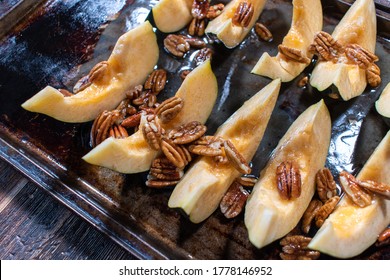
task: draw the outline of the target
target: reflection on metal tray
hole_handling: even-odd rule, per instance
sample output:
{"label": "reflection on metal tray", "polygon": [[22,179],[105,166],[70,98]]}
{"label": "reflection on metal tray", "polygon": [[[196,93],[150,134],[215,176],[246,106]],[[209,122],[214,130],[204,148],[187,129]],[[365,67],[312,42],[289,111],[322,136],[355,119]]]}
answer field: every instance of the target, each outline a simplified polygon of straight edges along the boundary
{"label": "reflection on metal tray", "polygon": [[[48,84],[58,88],[69,88],[96,63],[108,57],[118,37],[147,18],[152,19],[149,14],[151,7],[157,1],[106,1],[102,0],[66,1],[49,1],[16,27],[15,33],[1,40],[0,77],[0,155],[56,198],[138,257],[144,259],[158,258],[183,259],[277,259],[281,248],[276,242],[260,250],[256,249],[249,242],[242,215],[229,221],[218,211],[200,225],[193,224],[176,211],[168,208],[167,203],[171,189],[157,190],[145,187],[146,174],[123,175],[104,168],[89,165],[80,159],[89,149],[89,131],[92,123],[78,124],[62,123],[49,117],[24,111],[19,105]],[[367,90],[363,95],[348,102],[333,100],[309,87],[301,88],[296,84],[306,73],[302,74],[290,83],[283,84],[279,98],[263,140],[253,160],[254,172],[258,173],[267,161],[271,152],[294,119],[310,105],[323,98],[330,109],[333,122],[332,144],[328,158],[327,165],[335,172],[341,168],[355,172],[359,170],[389,128],[375,110],[373,104],[386,84],[390,81],[389,70],[384,66],[390,63],[388,41],[378,36],[377,53],[381,59],[378,63],[382,70],[383,83],[375,90]],[[269,0],[260,20],[268,25],[273,33],[275,39],[270,43],[261,43],[252,31],[239,47],[229,50],[218,44],[213,45],[215,53],[212,65],[218,80],[219,88],[219,98],[207,124],[210,134],[233,112],[246,100],[268,83],[269,79],[250,74],[251,70],[264,50],[274,54],[290,25],[292,10],[291,1]],[[181,83],[179,75],[181,69],[191,66],[190,55],[180,61],[164,52],[162,40],[167,35],[157,32],[160,54],[158,66],[168,70],[169,83],[158,99],[162,100],[173,95]],[[338,21],[339,7],[332,2],[324,1],[325,29],[332,30]],[[372,247],[357,258],[390,258],[390,249]]]}

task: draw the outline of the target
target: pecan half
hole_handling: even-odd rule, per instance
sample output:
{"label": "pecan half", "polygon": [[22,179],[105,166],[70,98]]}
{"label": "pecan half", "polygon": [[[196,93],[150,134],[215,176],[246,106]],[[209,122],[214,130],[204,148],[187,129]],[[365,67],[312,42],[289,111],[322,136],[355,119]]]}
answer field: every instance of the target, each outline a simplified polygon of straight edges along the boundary
{"label": "pecan half", "polygon": [[320,199],[324,204],[329,199],[337,195],[337,188],[336,183],[330,170],[326,168],[322,168],[324,169],[319,170],[316,175],[316,180],[317,192]]}
{"label": "pecan half", "polygon": [[350,44],[345,47],[345,53],[347,58],[355,64],[357,64],[360,68],[367,69],[370,65],[371,64],[379,60],[379,58],[368,50],[364,48],[357,44]]}
{"label": "pecan half", "polygon": [[124,126],[119,125],[115,125],[111,127],[109,131],[109,135],[110,137],[119,138],[125,138],[129,136],[127,131]]}
{"label": "pecan half", "polygon": [[329,34],[323,31],[320,31],[315,35],[314,42],[310,47],[309,50],[313,52],[315,52],[323,59],[329,61],[337,59],[339,53],[343,52],[343,48],[342,45]]}
{"label": "pecan half", "polygon": [[229,161],[234,167],[238,171],[243,174],[250,174],[251,172],[251,168],[247,161],[230,140],[225,140],[224,143],[224,148],[226,156],[229,160]]}
{"label": "pecan half", "polygon": [[333,211],[335,208],[340,199],[340,197],[338,196],[334,196],[327,201],[324,204],[318,211],[315,216],[316,225],[319,229],[322,226],[325,221]]}
{"label": "pecan half", "polygon": [[199,138],[203,136],[207,129],[207,127],[199,122],[195,121],[182,125],[177,128],[170,131],[168,135],[168,139],[169,138],[176,144],[188,144],[199,139]]}
{"label": "pecan half", "polygon": [[167,74],[165,70],[161,69],[156,69],[158,70],[154,70],[149,76],[145,83],[144,88],[148,90],[150,90],[154,93],[157,94],[164,89],[167,79]]}
{"label": "pecan half", "polygon": [[223,152],[222,151],[223,141],[224,140],[219,137],[211,136],[204,136],[199,139],[195,141],[189,146],[189,150],[191,153],[203,156],[209,156],[213,157],[217,156],[221,156]]}
{"label": "pecan half", "polygon": [[369,85],[373,87],[378,87],[381,82],[381,78],[380,76],[381,72],[379,67],[374,63],[372,63],[366,70],[366,78]]}
{"label": "pecan half", "polygon": [[111,111],[104,111],[100,114],[98,116],[94,121],[94,122],[92,126],[90,135],[92,148],[96,146],[102,142],[107,138],[110,136],[110,131],[111,127],[115,124],[117,124],[121,121],[122,115],[119,110],[115,110]]}
{"label": "pecan half", "polygon": [[317,213],[322,206],[324,204],[319,200],[313,199],[310,203],[304,214],[302,218],[302,224],[301,226],[302,232],[307,234],[310,230],[313,219],[315,218]]}
{"label": "pecan half", "polygon": [[203,48],[207,45],[206,44],[203,40],[197,38],[193,38],[185,37],[184,39],[188,42],[191,47],[199,49]]}
{"label": "pecan half", "polygon": [[226,218],[233,218],[239,215],[242,211],[246,201],[249,195],[249,192],[244,189],[237,181],[234,181],[229,188],[223,197],[220,203],[220,209]]}
{"label": "pecan half", "polygon": [[91,83],[101,80],[102,78],[106,73],[109,65],[107,61],[102,61],[95,65],[91,70],[88,75],[90,84]]}
{"label": "pecan half", "polygon": [[192,6],[191,13],[194,18],[199,19],[203,19],[207,17],[208,11],[210,7],[210,0],[194,0]]}
{"label": "pecan half", "polygon": [[220,3],[221,4],[217,4],[210,6],[207,12],[206,18],[211,20],[214,19],[219,16],[222,12],[225,6],[224,4]]}
{"label": "pecan half", "polygon": [[277,182],[277,186],[280,196],[284,199],[288,200],[299,197],[301,193],[301,178],[299,168],[295,162],[288,161],[286,162],[282,162],[277,168],[276,172]]}
{"label": "pecan half", "polygon": [[385,246],[390,245],[390,228],[386,228],[378,237],[377,242],[374,244],[378,247],[382,247]]}
{"label": "pecan half", "polygon": [[232,19],[232,23],[237,26],[246,27],[248,27],[249,24],[252,19],[254,12],[254,8],[252,3],[245,0],[240,2],[235,11],[234,15]]}
{"label": "pecan half", "polygon": [[358,206],[363,208],[370,205],[372,200],[371,195],[358,185],[358,183],[355,177],[347,172],[346,171],[342,171],[339,177],[340,183],[347,196]]}
{"label": "pecan half", "polygon": [[168,139],[163,139],[161,143],[161,147],[162,151],[167,158],[177,167],[181,169],[183,169],[192,159],[192,158],[189,152],[184,146],[178,145],[177,145],[170,140]]}
{"label": "pecan half", "polygon": [[245,187],[252,187],[257,183],[258,179],[259,178],[253,175],[243,175],[245,176],[241,176],[235,180],[239,183],[239,184]]}
{"label": "pecan half", "polygon": [[147,187],[154,188],[163,188],[171,186],[174,186],[178,184],[179,182],[179,180],[173,181],[164,181],[160,180],[148,179],[145,184],[146,184]]}
{"label": "pecan half", "polygon": [[132,115],[124,119],[121,123],[122,126],[126,128],[130,128],[138,126],[140,123],[141,118],[142,114],[139,112],[137,113]]}
{"label": "pecan half", "polygon": [[164,40],[164,46],[167,51],[175,56],[179,57],[183,57],[185,53],[189,51],[190,49],[190,44],[186,41],[184,36],[172,34],[169,34]]}
{"label": "pecan half", "polygon": [[73,88],[73,93],[76,94],[82,91],[91,85],[91,83],[87,74],[86,76],[84,76],[77,81]]}
{"label": "pecan half", "polygon": [[212,60],[213,52],[210,48],[202,48],[197,54],[194,59],[197,65],[199,65],[206,61],[208,59]]}
{"label": "pecan half", "polygon": [[300,63],[309,64],[311,60],[306,56],[305,56],[301,50],[285,46],[286,45],[280,44],[278,47],[278,49],[280,53],[286,60],[291,60]]}
{"label": "pecan half", "polygon": [[132,115],[137,113],[137,109],[135,107],[131,105],[131,100],[127,99],[122,100],[118,106],[117,106],[116,110],[120,111],[123,115],[123,116]]}
{"label": "pecan half", "polygon": [[139,98],[140,94],[141,95],[143,91],[143,87],[142,85],[138,85],[136,86],[132,89],[131,89],[126,92],[126,95],[129,100],[133,100]]}
{"label": "pecan half", "polygon": [[259,38],[264,41],[269,42],[270,42],[273,40],[273,36],[270,30],[263,24],[258,22],[258,23],[255,24],[255,31]]}
{"label": "pecan half", "polygon": [[356,180],[357,184],[361,187],[379,195],[386,199],[390,199],[390,185],[385,185],[387,184],[377,182],[370,180]]}
{"label": "pecan half", "polygon": [[307,247],[312,238],[301,235],[291,235],[287,236],[280,241],[280,245],[282,245],[282,253],[280,253],[280,257],[284,260],[312,260],[320,258],[320,252],[312,250]]}
{"label": "pecan half", "polygon": [[183,106],[183,100],[178,97],[174,96],[170,98],[161,103],[159,107],[156,110],[156,114],[159,118],[162,123],[167,123],[175,118],[177,115],[181,110]]}
{"label": "pecan half", "polygon": [[204,19],[201,19],[193,18],[188,28],[188,34],[192,36],[198,36],[200,37],[204,35],[205,33],[206,23]]}
{"label": "pecan half", "polygon": [[156,120],[155,116],[153,115],[148,115],[147,117],[146,115],[146,120],[142,128],[142,131],[145,139],[151,148],[155,150],[159,150],[160,148],[162,136],[164,132]]}
{"label": "pecan half", "polygon": [[148,91],[143,91],[139,97],[135,99],[132,100],[132,102],[135,106],[139,106],[146,105],[146,106],[151,108],[152,107],[156,104],[157,100],[157,99],[156,95],[150,90],[146,90]]}

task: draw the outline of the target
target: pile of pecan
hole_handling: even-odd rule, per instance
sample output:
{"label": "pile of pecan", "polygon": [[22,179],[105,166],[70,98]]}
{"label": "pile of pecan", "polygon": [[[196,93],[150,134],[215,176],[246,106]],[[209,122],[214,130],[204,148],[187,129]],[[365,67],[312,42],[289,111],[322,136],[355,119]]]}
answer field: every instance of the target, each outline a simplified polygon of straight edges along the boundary
{"label": "pile of pecan", "polygon": [[164,124],[164,114],[171,115],[165,123],[169,122],[179,113],[182,106],[182,100],[177,97],[173,97],[161,103],[154,115],[148,115],[142,130],[145,138],[151,148],[160,151],[160,155],[153,161],[146,185],[150,187],[158,188],[176,185],[183,175],[183,170],[192,160],[196,156],[205,156],[210,157],[218,164],[230,164],[242,174],[249,174],[252,170],[244,157],[238,151],[230,140],[226,140],[216,136],[210,136],[204,135],[208,127],[196,121],[189,122],[167,132],[161,127],[160,122]]}
{"label": "pile of pecan", "polygon": [[323,31],[316,33],[314,41],[309,50],[314,53],[318,55],[321,60],[329,61],[333,61],[335,64],[339,61],[347,61],[347,63],[358,65],[360,68],[365,70],[367,82],[373,87],[377,87],[381,82],[380,71],[379,67],[375,64],[379,59],[376,55],[372,53],[368,50],[357,44],[349,44],[345,46],[342,45],[329,34]]}
{"label": "pile of pecan", "polygon": [[132,89],[126,92],[126,97],[114,110],[108,111],[107,110],[98,115],[92,126],[91,133],[91,145],[93,148],[109,137],[122,138],[128,137],[130,130],[137,130],[140,123],[142,114],[153,114],[159,105],[157,102],[157,96],[165,87],[167,80],[167,74],[165,70],[161,69],[157,69],[150,74],[144,85],[139,85]]}
{"label": "pile of pecan", "polygon": [[215,18],[221,14],[224,8],[224,4],[210,5],[211,0],[194,0],[192,5],[191,14],[193,18],[188,28],[188,32],[191,36],[195,36],[202,37],[205,33],[205,29],[209,20],[211,20]]}

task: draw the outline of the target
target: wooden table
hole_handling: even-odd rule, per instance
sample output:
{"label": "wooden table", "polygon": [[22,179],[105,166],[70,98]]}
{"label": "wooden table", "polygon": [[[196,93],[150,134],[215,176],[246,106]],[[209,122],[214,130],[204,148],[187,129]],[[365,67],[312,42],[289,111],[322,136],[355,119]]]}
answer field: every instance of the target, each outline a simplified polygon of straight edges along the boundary
{"label": "wooden table", "polygon": [[15,259],[19,260],[30,259],[41,259],[46,260],[51,259],[60,260],[64,259],[73,260],[134,259],[136,258],[111,240],[53,198],[46,192],[25,177],[6,162],[0,159],[0,259],[5,260]]}

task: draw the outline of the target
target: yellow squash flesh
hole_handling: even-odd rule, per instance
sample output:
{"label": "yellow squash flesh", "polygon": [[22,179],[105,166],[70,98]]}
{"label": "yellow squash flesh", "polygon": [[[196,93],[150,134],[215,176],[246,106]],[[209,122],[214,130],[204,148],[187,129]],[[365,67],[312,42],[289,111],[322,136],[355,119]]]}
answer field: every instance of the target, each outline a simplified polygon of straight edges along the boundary
{"label": "yellow squash flesh", "polygon": [[[230,163],[222,164],[218,164],[210,157],[200,157],[190,168],[176,187],[172,193],[168,203],[169,208],[180,208],[188,215],[190,220],[195,223],[200,223],[210,216],[217,208],[223,196],[233,181],[240,175]],[[231,141],[248,162],[250,161],[255,153],[261,141],[277,99],[281,84],[280,80],[275,80],[264,88],[241,106],[224,124],[220,126],[215,135]]]}
{"label": "yellow squash flesh", "polygon": [[[375,54],[376,36],[376,14],[374,0],[357,0],[348,11],[337,26],[332,34],[333,38],[344,46],[348,44],[358,44]],[[313,71],[310,80],[311,85],[321,91],[325,90],[333,84],[336,86],[343,100],[348,100],[362,94],[367,85],[365,70],[354,64],[346,64],[345,59],[336,63],[329,61],[319,61]]]}
{"label": "yellow squash flesh", "polygon": [[[340,201],[337,207],[321,227],[308,246],[313,249],[338,258],[350,258],[358,255],[368,248],[376,241],[378,236],[390,223],[390,200],[386,200],[376,195],[375,195],[370,206],[363,208],[356,206],[348,197],[344,196]],[[372,180],[390,185],[390,132],[388,132],[362,169],[357,178],[363,180]]]}
{"label": "yellow squash flesh", "polygon": [[178,31],[183,28],[190,23],[192,19],[191,10],[193,0],[160,0],[152,9],[153,17],[156,25],[159,30],[166,33],[170,33]]}
{"label": "yellow squash flesh", "polygon": [[[293,6],[293,14],[291,28],[283,40],[283,45],[300,50],[302,54],[310,59],[314,56],[308,50],[316,33],[322,30],[322,23],[323,21],[321,0],[295,0],[292,2]],[[284,82],[289,82],[300,74],[309,64],[296,62],[292,60],[285,60],[279,52],[275,57],[271,57],[268,53],[263,53],[263,54],[253,69],[252,73],[268,77],[274,79],[279,78]]]}
{"label": "yellow squash flesh", "polygon": [[234,48],[243,41],[246,36],[252,28],[255,23],[260,15],[265,5],[266,0],[247,0],[253,4],[254,13],[248,26],[244,27],[238,26],[233,24],[232,21],[235,11],[239,4],[243,0],[233,0],[227,5],[226,5],[222,13],[216,18],[209,23],[205,31],[207,33],[212,33],[216,35],[221,42],[228,48]]}
{"label": "yellow squash flesh", "polygon": [[[253,245],[260,248],[288,234],[298,223],[311,200],[315,190],[315,173],[324,166],[329,147],[331,131],[331,122],[328,110],[324,102],[320,102],[310,107],[298,117],[280,141],[278,145],[273,152],[269,161],[265,168],[260,172],[260,177],[248,199],[245,211],[245,224],[248,230],[249,238]],[[277,188],[277,183],[276,170],[278,165],[286,161],[294,161],[299,167],[302,184],[302,189],[301,194],[298,198],[290,200],[285,200],[281,198]]]}
{"label": "yellow squash flesh", "polygon": [[67,97],[52,87],[48,86],[22,104],[23,108],[33,112],[42,113],[64,122],[77,123],[91,121],[100,113],[105,110],[110,110],[114,108],[125,98],[125,91],[143,83],[152,71],[158,60],[159,52],[155,34],[151,25],[148,21],[133,29],[127,32],[119,38],[108,61],[108,68],[106,73],[102,79],[94,82],[87,88],[73,96]]}
{"label": "yellow squash flesh", "polygon": [[[124,139],[120,139],[108,138],[83,157],[84,160],[91,164],[102,166],[123,173],[135,173],[147,171],[158,152],[150,148],[143,136],[141,128],[137,132]],[[171,123],[162,126],[167,132],[172,128],[191,121],[198,121],[202,123],[206,122],[211,112],[216,100],[218,92],[218,87],[216,78],[211,68],[210,61],[208,60],[193,70],[186,78],[176,94],[177,97],[181,97],[184,102],[183,108]]]}
{"label": "yellow squash flesh", "polygon": [[377,112],[383,116],[387,118],[390,118],[390,84],[389,82],[381,94],[380,98],[377,100],[375,104]]}

